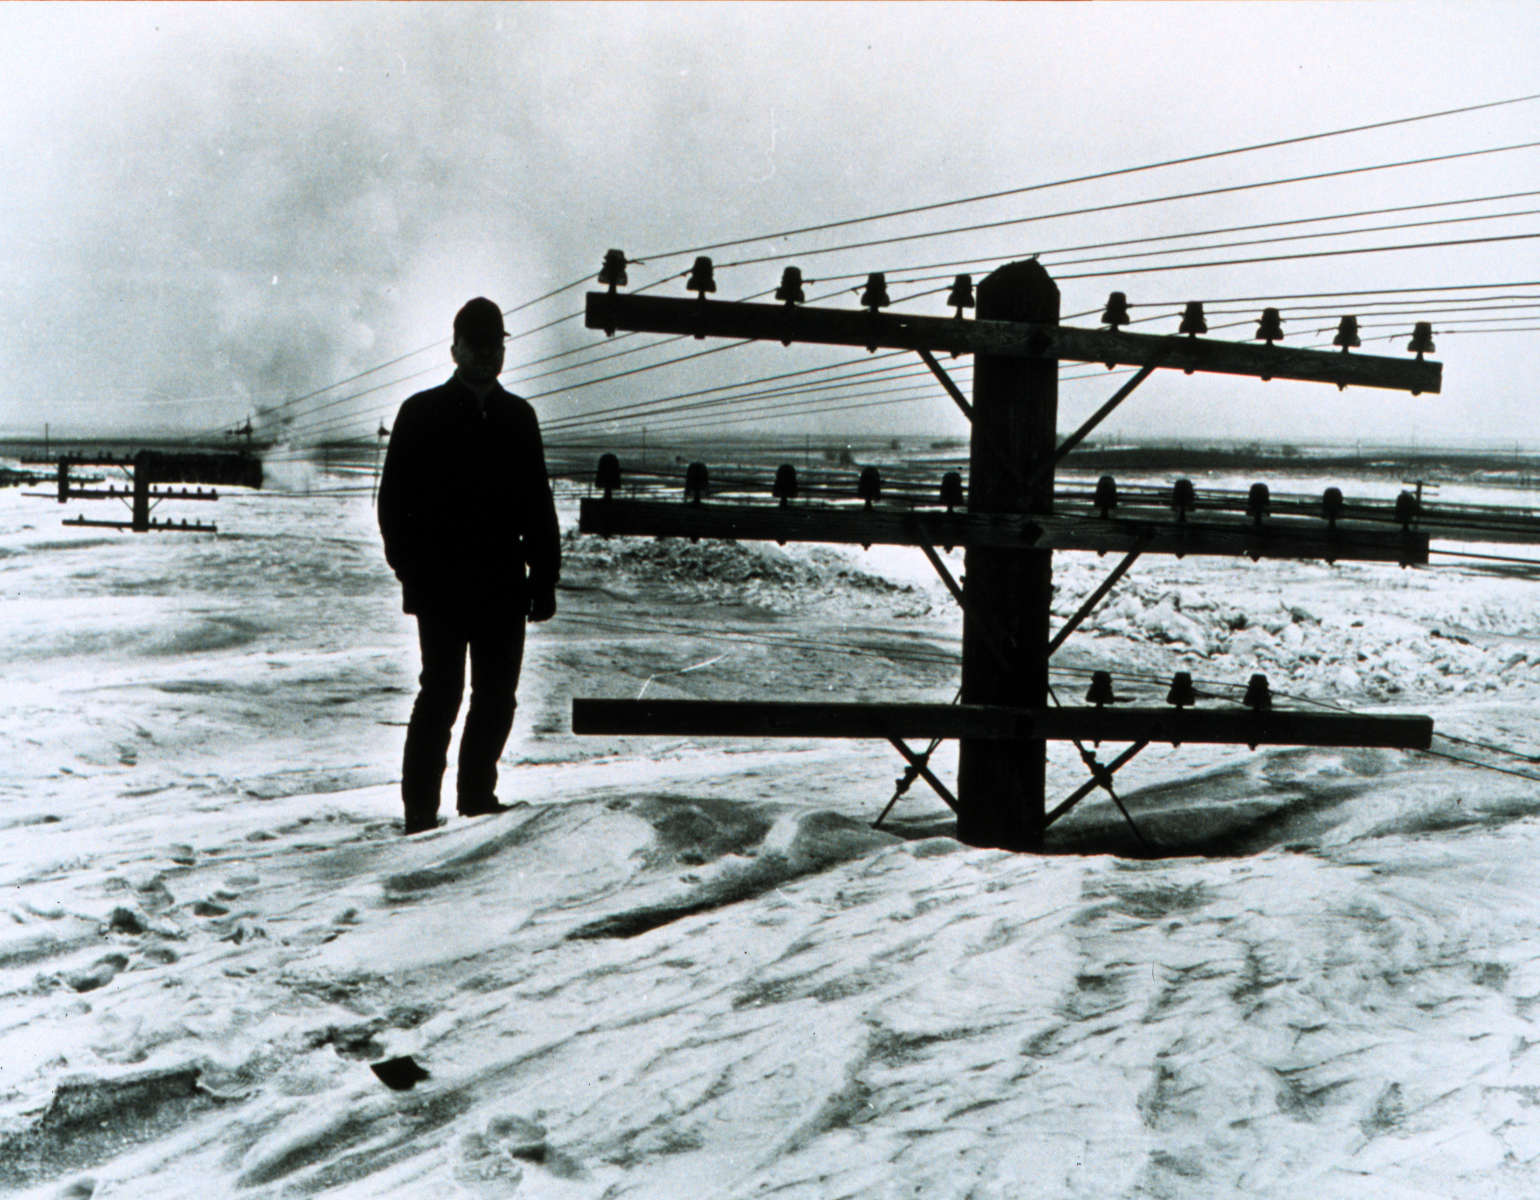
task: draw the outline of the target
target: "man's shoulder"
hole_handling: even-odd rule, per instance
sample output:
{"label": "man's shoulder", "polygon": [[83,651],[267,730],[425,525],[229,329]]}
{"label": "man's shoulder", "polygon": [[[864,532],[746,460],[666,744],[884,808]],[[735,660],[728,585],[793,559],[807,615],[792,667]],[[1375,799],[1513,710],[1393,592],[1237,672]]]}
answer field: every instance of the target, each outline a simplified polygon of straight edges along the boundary
{"label": "man's shoulder", "polygon": [[402,403],[403,410],[409,407],[416,409],[432,406],[443,401],[451,396],[451,394],[460,387],[453,377],[434,387],[417,392]]}
{"label": "man's shoulder", "polygon": [[527,419],[535,419],[535,411],[530,403],[523,397],[500,386],[489,395],[488,400],[489,404],[503,407],[508,412]]}
{"label": "man's shoulder", "polygon": [[452,420],[452,415],[458,406],[458,396],[459,384],[452,378],[443,384],[415,393],[401,403],[396,416],[396,424],[418,428],[442,425],[446,420]]}

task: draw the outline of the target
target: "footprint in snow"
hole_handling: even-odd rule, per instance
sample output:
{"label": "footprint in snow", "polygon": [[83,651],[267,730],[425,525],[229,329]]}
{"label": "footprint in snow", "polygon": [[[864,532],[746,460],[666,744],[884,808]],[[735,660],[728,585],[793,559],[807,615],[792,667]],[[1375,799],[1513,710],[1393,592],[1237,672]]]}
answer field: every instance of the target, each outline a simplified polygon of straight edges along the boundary
{"label": "footprint in snow", "polygon": [[66,973],[63,977],[65,984],[78,993],[99,989],[112,981],[128,964],[128,957],[117,953],[104,956],[89,967],[79,971]]}

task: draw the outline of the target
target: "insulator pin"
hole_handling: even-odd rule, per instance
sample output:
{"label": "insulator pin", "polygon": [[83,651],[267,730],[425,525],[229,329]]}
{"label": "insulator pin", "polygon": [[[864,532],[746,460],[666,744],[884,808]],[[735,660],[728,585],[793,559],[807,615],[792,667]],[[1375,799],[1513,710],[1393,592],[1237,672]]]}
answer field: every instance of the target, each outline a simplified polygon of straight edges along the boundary
{"label": "insulator pin", "polygon": [[1433,340],[1431,322],[1415,322],[1412,338],[1407,347],[1408,351],[1416,353],[1418,361],[1422,361],[1423,353],[1431,353],[1435,351],[1435,346]]}
{"label": "insulator pin", "polygon": [[608,286],[612,294],[618,286],[628,286],[626,267],[628,261],[623,251],[617,248],[606,251],[597,280],[599,284]]}
{"label": "insulator pin", "polygon": [[707,293],[713,293],[717,290],[714,280],[714,271],[712,259],[706,256],[698,256],[695,261],[685,286],[686,290],[696,292],[703,302]]}
{"label": "insulator pin", "polygon": [[975,307],[974,290],[971,274],[960,274],[956,276],[947,300],[947,305],[955,310],[955,314],[958,319],[962,319],[962,309]]}
{"label": "insulator pin", "polygon": [[1270,507],[1270,491],[1266,483],[1258,482],[1250,486],[1247,502],[1247,513],[1252,516],[1255,524],[1260,527],[1264,518],[1268,515]]}
{"label": "insulator pin", "polygon": [[1118,503],[1118,494],[1115,479],[1111,476],[1103,475],[1097,482],[1093,504],[1100,511],[1102,518],[1107,518]]}
{"label": "insulator pin", "polygon": [[774,298],[788,305],[805,303],[802,274],[799,268],[792,266],[784,268],[780,285],[775,293]]}
{"label": "insulator pin", "polygon": [[1190,672],[1176,672],[1166,698],[1166,702],[1178,708],[1178,709],[1196,704],[1197,697]]}
{"label": "insulator pin", "polygon": [[1342,348],[1343,353],[1349,352],[1350,348],[1361,347],[1357,316],[1344,316],[1340,319],[1338,329],[1333,344]]}
{"label": "insulator pin", "polygon": [[688,465],[685,478],[684,493],[687,502],[700,503],[709,490],[709,474],[706,464],[699,462],[693,462]]}
{"label": "insulator pin", "polygon": [[1126,294],[1119,291],[1113,291],[1110,295],[1105,309],[1100,318],[1100,322],[1115,331],[1121,326],[1132,322],[1128,312]]}
{"label": "insulator pin", "polygon": [[783,463],[777,469],[772,492],[773,496],[781,501],[781,507],[786,507],[789,501],[796,498],[798,491],[798,482],[795,467],[789,463]]}
{"label": "insulator pin", "polygon": [[1093,671],[1090,685],[1085,695],[1086,701],[1100,707],[1107,704],[1116,703],[1119,698],[1114,693],[1112,680],[1110,672],[1102,670]]}
{"label": "insulator pin", "polygon": [[880,472],[876,466],[867,466],[861,470],[857,485],[857,497],[865,501],[867,508],[880,498],[882,487]]}
{"label": "insulator pin", "polygon": [[1188,510],[1196,507],[1195,487],[1190,480],[1185,478],[1180,478],[1173,484],[1171,506],[1177,513],[1178,522],[1184,521]]}
{"label": "insulator pin", "polygon": [[964,504],[963,482],[960,473],[956,471],[948,471],[942,477],[940,489],[940,501],[950,512]]}
{"label": "insulator pin", "polygon": [[1336,521],[1342,517],[1345,506],[1343,494],[1340,488],[1334,487],[1328,487],[1323,494],[1322,503],[1322,514],[1334,529]]}
{"label": "insulator pin", "polygon": [[889,306],[891,302],[886,291],[885,274],[880,271],[869,275],[860,303],[864,307],[875,311],[883,307]]}
{"label": "insulator pin", "polygon": [[1250,678],[1242,703],[1247,707],[1259,711],[1269,710],[1272,706],[1272,699],[1267,678],[1264,674],[1253,674]]}
{"label": "insulator pin", "polygon": [[602,454],[598,461],[595,479],[595,486],[603,491],[604,500],[612,499],[613,492],[621,484],[621,470],[618,457],[612,453]]}

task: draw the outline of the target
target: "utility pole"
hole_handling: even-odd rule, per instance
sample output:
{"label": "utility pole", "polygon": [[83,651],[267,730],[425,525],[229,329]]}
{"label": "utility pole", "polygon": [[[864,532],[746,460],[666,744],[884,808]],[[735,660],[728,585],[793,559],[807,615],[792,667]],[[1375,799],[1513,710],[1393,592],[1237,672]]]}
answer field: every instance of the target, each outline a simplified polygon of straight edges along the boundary
{"label": "utility pole", "polygon": [[[865,311],[797,307],[799,294],[784,279],[778,305],[708,301],[699,284],[702,259],[688,287],[701,293],[696,300],[618,294],[609,254],[601,281],[612,290],[587,296],[588,328],[916,351],[973,425],[966,503],[942,481],[940,508],[874,506],[870,491],[864,507],[681,503],[590,498],[581,502],[579,530],[594,534],[909,545],[922,549],[963,609],[961,698],[958,705],[573,699],[574,733],[885,738],[958,814],[959,840],[980,847],[1040,851],[1047,826],[1098,787],[1113,797],[1112,774],[1151,742],[1428,747],[1432,719],[1274,711],[1265,676],[1253,675],[1242,707],[1198,709],[1190,677],[1176,676],[1165,708],[1119,706],[1108,676],[1078,705],[1059,705],[1049,686],[1049,658],[1143,553],[1426,563],[1429,535],[1403,520],[1394,529],[1343,518],[1341,492],[1324,496],[1319,516],[1273,516],[1265,484],[1254,485],[1244,521],[1199,515],[1191,481],[1178,481],[1169,504],[1150,504],[1125,517],[1110,477],[1099,483],[1093,511],[1054,512],[1054,470],[1059,461],[1158,368],[1434,393],[1441,387],[1441,363],[1282,347],[1266,334],[1267,313],[1252,343],[1208,339],[1200,304],[1191,304],[1176,337],[1128,333],[1125,297],[1114,292],[1099,330],[1060,325],[1058,288],[1036,260],[1005,264],[977,286],[977,320],[963,320],[962,309],[974,305],[971,281],[960,275],[950,299],[955,318],[886,315],[883,277],[871,276]],[[1057,375],[1060,360],[1134,366],[1139,370],[1063,442],[1056,441]],[[1051,637],[1052,553],[1056,548],[1122,553],[1107,578]],[[1051,810],[1046,799],[1046,741],[1075,741],[1093,778]],[[952,795],[902,739],[919,736],[960,741],[957,793]],[[936,358],[937,352],[975,354],[974,396],[965,398]],[[934,548],[965,548],[965,577],[959,584]],[[1083,742],[1130,741],[1130,746],[1105,764]]]}
{"label": "utility pole", "polygon": [[[1048,646],[1052,574],[1052,550],[1013,550],[969,545],[965,552],[965,610],[998,627],[964,632],[961,703],[1040,708],[1048,706]],[[1056,436],[1058,361],[980,353],[975,363],[968,512],[1052,515],[1054,475],[1049,471],[1027,486],[1009,464],[1036,464],[1053,456]],[[958,837],[969,845],[1037,851],[1042,845],[1047,742],[1037,739],[1010,741],[963,739],[959,745],[958,794]],[[977,290],[978,319],[1058,325],[1060,292],[1041,265],[1029,260],[1003,266],[981,282]]]}

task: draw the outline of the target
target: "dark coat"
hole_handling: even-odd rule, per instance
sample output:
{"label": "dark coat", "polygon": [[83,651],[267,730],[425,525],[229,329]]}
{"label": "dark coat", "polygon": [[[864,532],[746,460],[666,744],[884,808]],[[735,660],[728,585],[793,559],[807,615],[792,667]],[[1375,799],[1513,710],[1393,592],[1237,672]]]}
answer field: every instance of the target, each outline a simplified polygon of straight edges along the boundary
{"label": "dark coat", "polygon": [[406,613],[445,612],[523,617],[531,596],[554,588],[560,568],[559,531],[537,418],[527,401],[496,386],[487,397],[484,416],[470,391],[453,376],[446,384],[411,396],[400,408],[391,433],[378,494],[378,518],[387,560],[403,585],[403,608]]}

